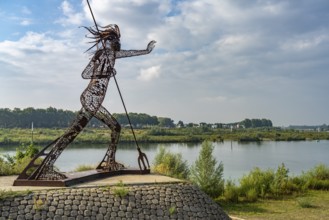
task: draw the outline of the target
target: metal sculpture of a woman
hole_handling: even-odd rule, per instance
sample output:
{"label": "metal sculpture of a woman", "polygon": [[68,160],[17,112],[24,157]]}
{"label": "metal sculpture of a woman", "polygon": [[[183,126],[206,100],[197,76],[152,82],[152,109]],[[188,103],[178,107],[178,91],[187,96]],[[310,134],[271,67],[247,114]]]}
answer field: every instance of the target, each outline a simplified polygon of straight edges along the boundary
{"label": "metal sculpture of a woman", "polygon": [[[111,131],[111,136],[109,145],[106,153],[103,159],[95,169],[105,171],[116,171],[124,168],[124,166],[116,161],[115,156],[121,128],[117,121],[102,105],[110,79],[116,75],[116,71],[114,68],[115,60],[121,58],[143,55],[150,53],[153,49],[156,42],[152,41],[148,43],[146,50],[121,50],[120,37],[120,31],[118,25],[107,25],[100,30],[97,28],[86,28],[91,34],[90,38],[94,39],[94,44],[89,50],[96,47],[95,53],[87,66],[82,73],[83,79],[90,79],[89,84],[80,97],[82,107],[72,124],[63,135],[44,148],[31,162],[17,179],[42,180],[61,180],[66,178],[65,175],[54,170],[54,163],[63,151],[78,135],[93,117],[103,122]],[[41,157],[45,157],[40,165],[36,164],[36,160]],[[28,174],[28,169],[34,168],[32,174]],[[140,155],[141,153],[139,146],[138,148]],[[45,153],[47,149],[49,152]]]}

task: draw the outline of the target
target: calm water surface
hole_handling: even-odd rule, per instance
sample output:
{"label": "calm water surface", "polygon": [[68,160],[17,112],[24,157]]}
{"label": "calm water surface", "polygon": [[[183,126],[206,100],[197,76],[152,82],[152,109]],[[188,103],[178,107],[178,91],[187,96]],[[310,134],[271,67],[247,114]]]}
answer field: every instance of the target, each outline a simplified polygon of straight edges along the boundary
{"label": "calm water surface", "polygon": [[[221,143],[213,143],[214,149],[213,155],[217,158],[217,161],[222,161],[224,165],[224,179],[238,179],[255,167],[266,169],[270,168],[275,169],[283,162],[289,169],[291,174],[297,175],[312,168],[317,164],[322,163],[329,166],[329,141],[274,142],[272,141],[256,143],[241,143],[228,141]],[[55,164],[63,172],[71,171],[79,165],[84,164],[97,164],[103,157],[106,151],[106,145],[94,145],[90,146],[80,145],[72,145],[64,151]],[[142,151],[146,153],[151,164],[159,148],[162,146],[174,153],[181,153],[185,161],[186,159],[190,165],[197,159],[200,150],[201,144],[170,144],[140,144]],[[127,166],[134,167],[138,167],[137,156],[138,156],[135,145],[131,144],[119,144],[116,156],[117,160]],[[11,155],[15,153],[15,147],[1,147],[0,153],[7,153]]]}

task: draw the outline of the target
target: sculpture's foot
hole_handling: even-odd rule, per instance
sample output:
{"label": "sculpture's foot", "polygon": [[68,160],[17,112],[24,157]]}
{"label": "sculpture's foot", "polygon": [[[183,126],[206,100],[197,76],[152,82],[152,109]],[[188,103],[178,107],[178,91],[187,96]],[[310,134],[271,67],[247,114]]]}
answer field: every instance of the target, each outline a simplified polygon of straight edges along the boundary
{"label": "sculpture's foot", "polygon": [[125,169],[125,166],[122,164],[115,161],[111,161],[113,162],[104,162],[100,164],[97,168],[97,170],[104,171],[115,171]]}
{"label": "sculpture's foot", "polygon": [[53,170],[49,170],[46,172],[41,173],[37,179],[40,180],[63,180],[67,178],[65,175],[59,172]]}

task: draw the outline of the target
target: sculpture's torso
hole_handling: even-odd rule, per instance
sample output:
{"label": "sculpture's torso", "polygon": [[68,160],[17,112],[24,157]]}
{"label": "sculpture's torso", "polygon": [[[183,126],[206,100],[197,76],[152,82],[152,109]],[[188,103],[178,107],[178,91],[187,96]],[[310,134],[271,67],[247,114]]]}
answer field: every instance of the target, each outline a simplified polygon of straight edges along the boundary
{"label": "sculpture's torso", "polygon": [[91,79],[89,85],[84,91],[81,96],[81,102],[84,108],[93,113],[96,113],[100,106],[101,106],[104,99],[110,78],[112,76],[116,73],[114,68],[115,60],[115,56],[113,52],[108,52],[106,55],[102,50],[98,50],[82,74],[82,77],[86,79]]}

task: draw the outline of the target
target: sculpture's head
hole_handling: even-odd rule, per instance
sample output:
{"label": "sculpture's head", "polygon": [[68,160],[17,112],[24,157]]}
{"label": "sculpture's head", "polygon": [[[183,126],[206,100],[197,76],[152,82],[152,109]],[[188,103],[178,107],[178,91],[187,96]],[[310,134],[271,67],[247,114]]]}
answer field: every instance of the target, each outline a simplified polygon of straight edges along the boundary
{"label": "sculpture's head", "polygon": [[94,47],[95,45],[98,48],[103,46],[102,40],[104,43],[106,48],[110,49],[114,51],[119,51],[121,47],[120,38],[120,31],[118,26],[114,24],[115,25],[111,24],[103,27],[99,27],[102,29],[96,29],[85,27],[92,35],[92,36],[88,38],[91,38],[96,40],[92,42],[95,43],[92,47],[87,50],[88,51]]}
{"label": "sculpture's head", "polygon": [[106,47],[109,46],[112,50],[117,51],[119,51],[121,47],[120,40],[120,31],[118,26],[114,24],[115,25],[108,25],[104,27],[101,27],[105,29],[101,31],[100,32],[101,40],[104,40]]}

